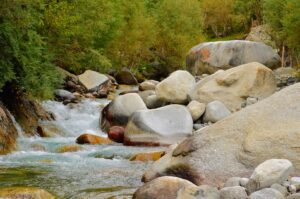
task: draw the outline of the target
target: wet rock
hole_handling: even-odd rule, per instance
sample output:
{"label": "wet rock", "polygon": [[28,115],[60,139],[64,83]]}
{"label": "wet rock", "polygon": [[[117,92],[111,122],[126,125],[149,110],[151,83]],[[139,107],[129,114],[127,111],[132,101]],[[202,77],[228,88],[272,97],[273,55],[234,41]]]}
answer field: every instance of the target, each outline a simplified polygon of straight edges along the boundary
{"label": "wet rock", "polygon": [[78,145],[74,144],[70,145],[66,145],[60,146],[61,147],[57,148],[57,151],[56,149],[57,153],[63,153],[70,152],[74,152],[82,150],[82,147]]}
{"label": "wet rock", "polygon": [[70,92],[66,90],[61,89],[57,89],[54,91],[56,99],[60,101],[65,101],[72,102],[76,100],[76,97]]}
{"label": "wet rock", "polygon": [[46,147],[45,146],[41,144],[36,143],[31,145],[30,144],[30,148],[34,150],[35,151],[46,151]]}
{"label": "wet rock", "polygon": [[231,69],[224,71],[219,71],[212,75],[205,78],[197,83],[196,85],[189,94],[190,99],[199,101],[199,102],[207,104],[212,101],[216,100],[220,101],[225,104],[228,109],[233,112],[241,109],[241,104],[246,101],[247,97],[251,97],[256,98],[260,100],[265,98],[273,94],[276,90],[276,82],[275,77],[272,71],[268,68],[261,64],[256,62],[252,62],[247,64],[241,65]]}
{"label": "wet rock", "polygon": [[273,184],[278,183],[282,183],[287,180],[289,176],[293,170],[293,166],[291,162],[289,160],[283,159],[269,159],[271,160],[267,160],[256,167],[253,173],[250,178],[249,182],[246,186],[247,189],[250,193],[263,188],[269,187]]}
{"label": "wet rock", "polygon": [[98,73],[98,72],[90,70],[86,70],[84,73],[78,76],[79,80],[79,81],[86,89],[90,91],[94,91],[97,90],[98,87],[109,80],[109,79],[106,75]]}
{"label": "wet rock", "polygon": [[108,135],[109,139],[113,140],[114,141],[119,143],[123,143],[124,137],[124,131],[125,131],[124,127],[120,126],[114,126],[110,127],[108,131]]}
{"label": "wet rock", "polygon": [[274,189],[270,188],[266,188],[255,192],[250,195],[250,199],[284,199],[284,196],[278,191]]}
{"label": "wet rock", "polygon": [[9,86],[4,89],[2,99],[4,104],[10,112],[15,118],[22,128],[25,134],[29,136],[36,135],[37,135],[37,128],[40,124],[43,121],[47,121],[55,119],[53,114],[46,111],[41,105],[39,101],[29,98],[29,96],[24,93],[17,88],[13,86]]}
{"label": "wet rock", "polygon": [[119,84],[133,85],[137,85],[138,83],[138,82],[136,78],[131,71],[126,68],[124,68],[116,74],[116,79]]}
{"label": "wet rock", "polygon": [[147,109],[147,108],[145,104],[139,95],[135,93],[129,93],[131,94],[127,94],[119,96],[118,96],[109,104],[102,110],[102,114],[100,119],[101,121],[101,128],[106,131],[112,126],[126,126],[127,123],[129,118],[132,114],[134,112],[138,110],[143,110]]}
{"label": "wet rock", "polygon": [[15,128],[14,123],[12,120],[8,111],[0,101],[0,154],[4,154],[10,152],[10,151],[15,149],[16,145],[16,141],[18,134],[16,127]]}
{"label": "wet rock", "polygon": [[157,81],[155,80],[147,80],[145,81],[141,83],[140,82],[139,89],[140,91],[151,90],[155,90],[156,85],[160,82]]}
{"label": "wet rock", "polygon": [[164,107],[156,109],[146,110],[142,110],[134,112],[129,121],[125,130],[124,139],[124,144],[129,145],[169,145],[177,142],[183,139],[192,134],[193,122],[190,114],[186,107],[181,105],[169,105]]}
{"label": "wet rock", "polygon": [[204,122],[211,122],[215,123],[216,122],[223,119],[231,114],[231,113],[227,108],[222,102],[215,100],[217,101],[213,101],[207,104],[204,116]]}
{"label": "wet rock", "polygon": [[205,111],[206,105],[197,101],[194,100],[190,102],[187,106],[187,107],[190,112],[192,116],[193,120],[194,121],[198,120],[204,113]]}
{"label": "wet rock", "polygon": [[155,161],[159,159],[164,155],[165,155],[165,152],[163,151],[159,151],[157,152],[141,153],[136,154],[130,158],[130,161],[141,161],[145,162],[150,161]]}
{"label": "wet rock", "polygon": [[246,199],[248,198],[245,188],[240,186],[236,186],[232,187],[226,187],[220,190],[220,199]]}
{"label": "wet rock", "polygon": [[197,186],[186,180],[175,177],[167,176],[165,177],[161,177],[147,183],[141,187],[134,193],[133,198],[134,199],[146,199],[144,198],[151,199],[187,199],[187,198],[192,199],[196,199],[197,192],[199,188]]}
{"label": "wet rock", "polygon": [[152,109],[161,107],[166,105],[166,103],[162,100],[158,98],[156,94],[152,95],[151,95],[147,97],[145,102],[147,107],[147,108]]}
{"label": "wet rock", "polygon": [[112,141],[110,139],[94,135],[90,134],[84,134],[80,135],[76,140],[76,143],[79,144],[90,144],[94,145],[99,144],[112,144]]}
{"label": "wet rock", "polygon": [[206,73],[211,74],[215,72],[220,69],[227,69],[244,64],[252,62],[258,62],[263,64],[272,69],[280,66],[280,57],[271,47],[259,42],[255,42],[239,40],[235,40],[231,41],[205,42],[193,47],[189,52],[186,59],[187,67],[190,72],[195,75]]}
{"label": "wet rock", "polygon": [[299,146],[300,116],[300,83],[288,87],[259,102],[231,115],[220,121],[196,132],[193,136],[186,139],[177,146],[174,151],[167,154],[151,166],[144,175],[143,180],[149,181],[159,176],[169,175],[178,176],[187,179],[196,184],[212,184],[217,185],[226,181],[228,178],[236,176],[245,177],[250,176],[254,167],[268,159],[275,157],[290,160],[298,172],[300,168],[299,149],[294,146]]}
{"label": "wet rock", "polygon": [[45,190],[39,188],[29,187],[10,187],[8,188],[1,188],[0,191],[0,198],[11,199],[55,199],[55,197],[51,194]]}
{"label": "wet rock", "polygon": [[170,74],[170,76],[165,79],[158,84],[157,85],[155,90],[158,98],[166,102],[168,102],[178,104],[183,104],[187,102],[188,100],[188,94],[191,90],[195,84],[195,79],[189,72],[181,70],[179,70]]}

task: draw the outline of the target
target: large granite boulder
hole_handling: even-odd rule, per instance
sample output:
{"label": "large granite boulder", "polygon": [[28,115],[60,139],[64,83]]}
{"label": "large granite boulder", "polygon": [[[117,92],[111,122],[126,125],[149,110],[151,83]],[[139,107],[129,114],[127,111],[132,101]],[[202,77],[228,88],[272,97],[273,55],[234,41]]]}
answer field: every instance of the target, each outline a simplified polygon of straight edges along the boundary
{"label": "large granite boulder", "polygon": [[142,110],[134,112],[129,121],[125,130],[124,139],[124,144],[129,145],[169,145],[177,142],[192,134],[193,125],[193,121],[191,115],[186,107],[182,105],[169,105],[164,107],[155,109],[147,110]]}
{"label": "large granite boulder", "polygon": [[86,70],[84,73],[78,76],[79,80],[79,81],[86,89],[90,91],[94,91],[97,90],[98,87],[108,81],[109,79],[106,75],[98,73],[98,72],[90,70]]}
{"label": "large granite boulder", "polygon": [[215,72],[220,69],[227,69],[244,64],[252,62],[258,62],[265,65],[270,68],[274,69],[280,65],[280,57],[271,47],[266,45],[262,43],[249,41],[237,40],[232,41],[205,42],[193,47],[189,52],[186,59],[187,68],[192,74],[197,75],[206,73],[211,74]]}
{"label": "large granite boulder", "polygon": [[142,99],[138,94],[134,93],[129,93],[127,94],[118,96],[112,101],[104,108],[103,107],[102,113],[100,118],[101,128],[106,131],[112,126],[126,126],[127,123],[129,118],[135,111],[147,109],[146,105]]}
{"label": "large granite boulder", "polygon": [[202,129],[181,143],[172,151],[153,164],[152,168],[147,171],[143,177],[143,181],[148,181],[159,176],[167,175],[180,176],[197,184],[206,183],[219,184],[225,182],[228,178],[236,176],[245,177],[250,176],[254,167],[268,159],[276,158],[279,159],[289,159],[293,164],[296,172],[300,170],[300,166],[299,149],[300,145],[299,141],[300,131],[300,83],[288,87],[259,102],[231,115],[224,119],[208,127]]}
{"label": "large granite boulder", "polygon": [[5,153],[9,152],[15,148],[16,144],[16,139],[18,135],[18,133],[13,121],[7,109],[3,105],[0,101],[0,155]]}
{"label": "large granite boulder", "polygon": [[158,98],[166,102],[174,103],[179,104],[183,104],[187,102],[188,100],[188,94],[194,86],[195,84],[195,79],[189,72],[181,70],[179,70],[169,74],[171,75],[156,85],[155,91]]}
{"label": "large granite boulder", "polygon": [[192,100],[196,100],[202,103],[208,103],[217,100],[223,102],[226,106],[226,107],[232,111],[236,111],[241,109],[241,105],[245,102],[248,97],[254,97],[259,99],[259,100],[269,96],[276,91],[276,82],[275,77],[272,71],[268,68],[261,64],[256,62],[246,64],[224,71],[219,71],[213,75],[209,76],[198,82],[188,95]]}

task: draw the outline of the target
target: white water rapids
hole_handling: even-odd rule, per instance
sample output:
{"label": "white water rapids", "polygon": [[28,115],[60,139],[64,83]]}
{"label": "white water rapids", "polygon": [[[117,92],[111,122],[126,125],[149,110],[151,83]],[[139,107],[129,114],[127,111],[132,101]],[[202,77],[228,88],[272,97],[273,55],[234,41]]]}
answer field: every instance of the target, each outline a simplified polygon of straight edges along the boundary
{"label": "white water rapids", "polygon": [[43,103],[44,108],[50,112],[54,113],[56,120],[45,122],[44,125],[54,127],[55,131],[55,136],[50,138],[32,137],[28,138],[20,136],[18,140],[18,150],[8,155],[0,156],[0,187],[21,186],[30,186],[43,188],[54,194],[59,198],[85,199],[89,198],[94,199],[110,198],[114,197],[119,198],[130,198],[135,189],[143,184],[140,181],[142,175],[146,169],[151,163],[134,162],[127,160],[134,154],[139,152],[156,151],[164,148],[127,147],[120,144],[108,145],[83,145],[82,150],[75,152],[57,153],[58,148],[64,145],[75,144],[76,137],[84,133],[89,133],[102,136],[106,136],[99,127],[100,110],[109,102],[106,100],[84,100],[77,104],[62,105],[64,104],[54,101],[47,101]]}

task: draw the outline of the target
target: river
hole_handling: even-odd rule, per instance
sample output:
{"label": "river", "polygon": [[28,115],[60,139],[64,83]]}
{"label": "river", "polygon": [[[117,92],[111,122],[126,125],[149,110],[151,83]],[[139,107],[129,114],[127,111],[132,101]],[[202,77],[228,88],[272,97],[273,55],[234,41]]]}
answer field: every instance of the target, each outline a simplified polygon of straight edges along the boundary
{"label": "river", "polygon": [[139,152],[143,152],[163,150],[165,148],[155,147],[128,147],[121,144],[105,145],[83,145],[81,150],[74,152],[59,153],[58,150],[61,146],[74,144],[77,137],[84,133],[89,133],[107,137],[106,135],[99,127],[100,110],[110,101],[104,100],[96,100],[86,99],[76,104],[63,105],[62,103],[54,101],[47,101],[43,102],[43,107],[54,114],[56,119],[55,121],[46,122],[42,125],[51,127],[55,129],[55,135],[49,138],[33,137],[24,137],[21,129],[19,128],[19,137],[16,151],[7,155],[0,156],[0,187],[21,186],[30,186],[43,188],[50,192],[59,198],[70,199],[130,198],[137,187],[142,185],[140,179],[145,170],[150,166],[151,162],[147,163],[136,161],[128,161],[131,156]]}

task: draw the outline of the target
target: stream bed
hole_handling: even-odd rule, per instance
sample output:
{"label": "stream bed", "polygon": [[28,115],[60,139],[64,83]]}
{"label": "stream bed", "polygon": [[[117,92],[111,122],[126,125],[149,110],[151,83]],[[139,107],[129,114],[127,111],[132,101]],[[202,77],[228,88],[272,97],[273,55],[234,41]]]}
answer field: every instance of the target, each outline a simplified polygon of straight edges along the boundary
{"label": "stream bed", "polygon": [[54,114],[56,119],[55,121],[48,121],[43,125],[51,127],[55,131],[54,136],[49,138],[33,137],[24,137],[20,129],[20,136],[18,140],[18,149],[14,152],[8,155],[0,156],[0,187],[23,186],[29,186],[43,188],[50,192],[59,198],[74,199],[131,198],[136,188],[142,185],[141,178],[144,172],[153,162],[128,161],[132,155],[141,152],[147,152],[165,150],[165,148],[159,147],[131,147],[120,144],[106,145],[81,145],[81,150],[73,152],[58,153],[59,148],[68,145],[74,145],[77,137],[84,133],[88,133],[106,137],[99,127],[100,110],[109,102],[106,100],[92,100],[86,99],[77,104],[62,105],[64,104],[54,101],[44,101],[43,107]]}

